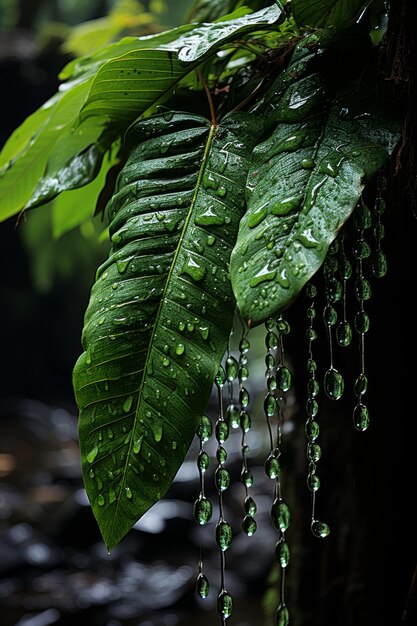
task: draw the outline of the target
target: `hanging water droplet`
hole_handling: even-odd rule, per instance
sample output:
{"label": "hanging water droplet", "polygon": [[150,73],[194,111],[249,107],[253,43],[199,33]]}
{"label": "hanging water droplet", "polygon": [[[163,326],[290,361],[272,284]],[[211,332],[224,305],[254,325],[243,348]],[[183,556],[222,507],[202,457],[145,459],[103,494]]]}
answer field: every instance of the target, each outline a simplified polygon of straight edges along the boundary
{"label": "hanging water droplet", "polygon": [[315,421],[311,419],[309,419],[306,423],[305,427],[305,431],[307,436],[311,442],[313,442],[317,439],[319,435],[320,429],[318,422]]}
{"label": "hanging water droplet", "polygon": [[227,453],[226,449],[222,446],[220,445],[217,450],[216,452],[216,456],[217,460],[220,464],[224,464],[226,462],[227,458]]}
{"label": "hanging water droplet", "polygon": [[246,411],[242,411],[240,415],[240,426],[242,430],[246,433],[250,430],[251,426],[251,420],[250,416]]}
{"label": "hanging water droplet", "polygon": [[228,489],[230,485],[230,475],[228,471],[224,468],[218,466],[215,473],[215,482],[216,488],[220,491],[224,491]]}
{"label": "hanging water droplet", "polygon": [[279,318],[277,322],[277,328],[280,334],[284,335],[288,335],[290,332],[290,325],[288,321],[284,318]]}
{"label": "hanging water droplet", "polygon": [[279,462],[275,455],[271,454],[267,458],[264,465],[265,474],[271,479],[275,479],[279,477],[281,469]]}
{"label": "hanging water droplet", "polygon": [[343,287],[341,282],[337,279],[333,277],[327,280],[326,289],[326,294],[329,302],[333,303],[338,302],[342,298],[343,294]]}
{"label": "hanging water droplet", "polygon": [[227,591],[223,589],[220,593],[218,597],[217,604],[217,608],[219,613],[224,619],[228,619],[232,615],[233,609],[233,600],[231,595]]}
{"label": "hanging water droplet", "polygon": [[227,358],[226,363],[226,376],[228,381],[231,382],[237,377],[239,366],[237,361],[233,356],[229,355]]}
{"label": "hanging water droplet", "polygon": [[238,374],[238,378],[239,382],[244,382],[248,379],[249,375],[249,371],[247,367],[243,365],[239,369]]}
{"label": "hanging water droplet", "polygon": [[274,415],[276,411],[276,400],[274,396],[272,394],[268,393],[265,398],[264,403],[264,410],[267,416],[270,417],[274,416]]}
{"label": "hanging water droplet", "polygon": [[336,329],[336,339],[338,344],[343,347],[347,347],[351,343],[352,337],[352,330],[350,324],[346,321],[341,321],[338,325]]}
{"label": "hanging water droplet", "polygon": [[226,421],[222,420],[216,423],[215,432],[216,430],[216,438],[218,442],[223,443],[228,439],[229,435],[229,427]]}
{"label": "hanging water droplet", "polygon": [[239,396],[239,401],[243,408],[246,408],[248,405],[250,401],[250,398],[249,393],[246,388],[243,387],[240,391]]}
{"label": "hanging water droplet", "polygon": [[201,572],[200,572],[197,577],[196,582],[196,593],[200,598],[204,599],[208,596],[210,588],[209,582],[206,576]]}
{"label": "hanging water droplet", "polygon": [[309,397],[306,403],[306,411],[309,417],[314,417],[317,415],[318,411],[318,404],[316,400]]}
{"label": "hanging water droplet", "polygon": [[354,320],[355,330],[359,333],[364,333],[368,332],[370,326],[370,322],[369,317],[367,313],[363,311],[359,311],[356,315]]}
{"label": "hanging water droplet", "polygon": [[324,387],[326,394],[330,399],[334,400],[338,400],[342,397],[344,389],[344,380],[342,376],[339,371],[332,367],[325,373],[324,382]]}
{"label": "hanging water droplet", "polygon": [[360,403],[354,408],[353,415],[353,422],[355,427],[358,431],[363,432],[369,427],[370,422],[370,418],[368,408],[364,404]]}
{"label": "hanging water droplet", "polygon": [[315,298],[317,294],[317,289],[312,283],[308,283],[306,286],[306,296],[309,298]]}
{"label": "hanging water droplet", "polygon": [[359,259],[365,259],[369,257],[371,252],[370,246],[369,245],[366,241],[365,239],[361,238],[360,239],[356,239],[353,245],[353,252],[356,258]]}
{"label": "hanging water droplet", "polygon": [[381,278],[386,275],[387,269],[387,260],[385,254],[381,250],[377,250],[374,254],[371,259],[371,268],[373,275],[377,278]]}
{"label": "hanging water droplet", "polygon": [[289,626],[289,612],[285,604],[280,604],[280,605],[277,610],[275,618],[275,626]]}
{"label": "hanging water droplet", "polygon": [[313,520],[311,524],[311,530],[314,536],[318,538],[323,538],[327,537],[330,533],[330,529],[328,525],[325,523],[321,522],[318,520]]}
{"label": "hanging water droplet", "polygon": [[344,280],[349,280],[352,274],[352,266],[350,262],[346,256],[344,255],[339,261],[339,269],[340,277]]}
{"label": "hanging water droplet", "polygon": [[288,529],[290,522],[290,511],[288,507],[284,501],[280,499],[275,499],[272,505],[271,512],[271,518],[273,523],[276,528],[282,532],[284,532]]}
{"label": "hanging water droplet", "polygon": [[307,369],[311,374],[311,372],[315,372],[317,369],[317,364],[315,360],[310,358],[309,358],[307,362]]}
{"label": "hanging water droplet", "polygon": [[370,228],[372,224],[372,214],[369,208],[364,204],[360,203],[355,210],[353,215],[355,227],[359,230],[364,230]]}
{"label": "hanging water droplet", "polygon": [[314,319],[316,316],[316,310],[312,307],[308,307],[307,310],[307,317],[310,319]]}
{"label": "hanging water droplet", "polygon": [[319,392],[319,384],[317,380],[313,378],[309,380],[307,386],[307,390],[310,396],[313,398],[317,396]]}
{"label": "hanging water droplet", "polygon": [[256,513],[257,511],[257,507],[255,502],[251,496],[246,496],[244,503],[244,508],[245,514],[253,517]]}
{"label": "hanging water droplet", "polygon": [[218,547],[221,551],[225,551],[230,548],[233,538],[233,534],[231,526],[223,520],[217,524],[216,529],[216,543]]}
{"label": "hanging water droplet", "polygon": [[244,338],[240,340],[239,345],[239,349],[242,354],[246,354],[249,350],[250,349],[250,345],[249,341],[245,338]]}
{"label": "hanging water droplet", "polygon": [[278,344],[278,338],[277,336],[274,332],[270,331],[266,333],[265,342],[265,343],[268,350],[272,350],[277,348]]}
{"label": "hanging water droplet", "polygon": [[212,516],[212,504],[210,500],[204,496],[200,494],[199,498],[195,501],[193,510],[194,518],[198,524],[203,525],[209,522]]}
{"label": "hanging water droplet", "polygon": [[246,535],[250,537],[251,536],[256,532],[257,528],[257,524],[255,520],[252,516],[248,515],[246,515],[243,520],[242,523],[242,528]]}
{"label": "hanging water droplet", "polygon": [[292,378],[291,372],[288,368],[283,365],[279,365],[277,369],[276,378],[277,382],[277,386],[281,391],[286,392],[291,388]]}
{"label": "hanging water droplet", "polygon": [[364,395],[366,393],[368,384],[368,380],[365,374],[362,372],[356,379],[354,387],[355,395],[358,396]]}
{"label": "hanging water droplet", "polygon": [[199,425],[197,429],[197,435],[202,442],[203,443],[207,441],[211,437],[212,433],[212,424],[210,419],[205,415],[203,415],[200,421]]}
{"label": "hanging water droplet", "polygon": [[275,366],[275,359],[272,354],[270,354],[268,353],[265,357],[265,364],[268,370],[272,370]]}
{"label": "hanging water droplet", "polygon": [[284,569],[288,566],[290,559],[290,551],[287,543],[282,539],[276,544],[276,556],[277,560],[282,568]]}
{"label": "hanging water droplet", "polygon": [[268,376],[267,379],[267,388],[270,393],[272,393],[277,389],[277,385],[276,378],[273,376]]}
{"label": "hanging water droplet", "polygon": [[240,415],[239,408],[235,405],[231,404],[227,407],[226,414],[226,420],[230,427],[234,428],[235,429],[239,427],[240,423]]}
{"label": "hanging water droplet", "polygon": [[250,470],[243,468],[241,474],[241,482],[247,487],[251,487],[253,484],[253,476]]}
{"label": "hanging water droplet", "polygon": [[331,326],[335,325],[337,321],[337,313],[333,306],[328,305],[324,307],[323,316],[323,320],[326,325]]}
{"label": "hanging water droplet", "polygon": [[355,293],[358,300],[368,300],[371,296],[371,287],[369,281],[362,276],[357,278],[355,282]]}
{"label": "hanging water droplet", "polygon": [[210,460],[208,455],[205,451],[201,450],[198,456],[198,467],[203,474],[207,469],[208,469]]}
{"label": "hanging water droplet", "polygon": [[319,477],[315,474],[309,474],[307,478],[307,484],[308,488],[312,491],[317,491],[320,487],[320,481]]}
{"label": "hanging water droplet", "polygon": [[220,366],[215,378],[215,383],[219,388],[223,387],[226,381],[226,376],[224,368]]}
{"label": "hanging water droplet", "polygon": [[315,329],[310,327],[309,327],[306,332],[307,339],[310,341],[315,341],[317,338],[317,333]]}
{"label": "hanging water droplet", "polygon": [[317,462],[321,458],[322,450],[321,452],[321,447],[317,444],[315,444],[309,443],[307,447],[307,457],[309,461]]}

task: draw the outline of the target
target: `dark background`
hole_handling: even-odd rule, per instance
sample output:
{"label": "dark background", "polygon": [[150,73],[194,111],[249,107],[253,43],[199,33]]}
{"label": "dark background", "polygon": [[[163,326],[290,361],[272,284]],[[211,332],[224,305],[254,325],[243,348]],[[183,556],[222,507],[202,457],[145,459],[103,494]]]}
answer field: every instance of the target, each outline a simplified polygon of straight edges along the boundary
{"label": "dark background", "polygon": [[[23,232],[33,218],[26,223],[13,218],[0,225],[1,304],[0,449],[0,613],[3,626],[62,626],[75,622],[97,626],[169,626],[219,623],[214,607],[218,557],[212,546],[214,523],[203,529],[196,528],[190,510],[199,488],[194,460],[189,460],[163,503],[107,557],[82,489],[76,437],[76,413],[71,384],[71,371],[79,354],[82,319],[95,269],[106,249],[71,233],[48,247],[53,269],[41,270]],[[393,625],[417,623],[414,573],[416,565],[416,525],[415,351],[416,321],[414,256],[416,224],[410,197],[414,176],[405,155],[399,174],[391,166],[383,247],[389,259],[389,274],[375,285],[368,308],[372,325],[367,341],[368,402],[373,420],[367,433],[357,434],[351,425],[352,391],[336,406],[320,398],[323,456],[318,469],[322,482],[317,504],[320,518],[332,525],[330,538],[322,542],[312,538],[308,526],[309,496],[305,487],[304,421],[305,301],[302,297],[289,314],[293,329],[286,346],[296,377],[287,412],[288,432],[285,444],[285,488],[294,519],[288,535],[293,558],[288,571],[289,602],[294,626],[367,626],[376,622]],[[0,0],[0,66],[1,104],[0,143],[4,142],[14,128],[57,89],[56,75],[69,58],[61,52],[62,30],[60,26],[105,15],[112,3],[104,1]],[[252,446],[258,508],[258,533],[250,540],[239,532],[242,492],[238,484],[231,488],[227,511],[237,534],[228,558],[228,587],[235,597],[236,611],[229,623],[235,626],[261,626],[276,603],[273,548],[277,538],[268,519],[271,489],[262,472],[266,435],[262,422],[263,337],[260,331],[252,337],[251,371],[258,371],[251,384],[253,418],[256,423]],[[197,603],[192,592],[200,543],[205,547],[207,572],[215,589],[205,603]],[[339,356],[350,390],[359,363],[355,347]],[[235,433],[228,444],[230,468],[236,481],[239,473],[239,436]],[[184,3],[172,2],[164,23],[179,24]],[[396,4],[396,36],[414,37],[399,19],[403,3]],[[318,349],[319,365],[326,368],[326,345],[322,340]],[[399,86],[399,102],[404,102],[406,85]]]}

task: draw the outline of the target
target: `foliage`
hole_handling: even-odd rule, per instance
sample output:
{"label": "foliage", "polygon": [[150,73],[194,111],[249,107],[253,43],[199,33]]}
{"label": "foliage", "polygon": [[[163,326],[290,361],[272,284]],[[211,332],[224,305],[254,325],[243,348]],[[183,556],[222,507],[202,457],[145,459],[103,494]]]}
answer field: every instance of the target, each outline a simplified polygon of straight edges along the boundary
{"label": "foliage", "polygon": [[111,245],[109,259],[99,268],[86,315],[83,336],[84,351],[74,370],[74,386],[80,410],[80,439],[86,488],[108,549],[115,547],[136,520],[166,492],[187,450],[206,402],[229,336],[235,301],[248,325],[257,325],[286,308],[323,262],[328,247],[352,211],[366,184],[391,155],[398,137],[397,124],[378,79],[378,51],[371,46],[370,23],[385,10],[380,2],[317,0],[313,3],[296,0],[284,7],[278,4],[199,0],[190,16],[202,21],[145,37],[126,37],[70,62],[62,72],[62,89],[12,134],[1,155],[1,218],[6,218],[24,209],[33,209],[56,198],[53,232],[58,236],[90,217],[107,174],[115,164],[123,165],[109,209]]}

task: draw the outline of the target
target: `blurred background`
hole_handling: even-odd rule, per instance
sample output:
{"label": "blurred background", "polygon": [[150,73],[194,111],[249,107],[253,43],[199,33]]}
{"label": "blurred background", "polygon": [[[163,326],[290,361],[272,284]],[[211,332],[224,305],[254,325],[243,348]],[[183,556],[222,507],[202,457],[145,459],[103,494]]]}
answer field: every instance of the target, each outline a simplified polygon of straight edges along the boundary
{"label": "blurred background", "polygon": [[[214,547],[215,508],[212,522],[202,529],[192,521],[192,504],[199,491],[195,444],[168,495],[141,520],[109,558],[105,551],[81,484],[76,426],[76,413],[71,384],[72,367],[81,350],[80,339],[83,316],[96,267],[106,257],[108,242],[96,235],[106,228],[99,218],[63,234],[52,223],[51,211],[46,207],[0,224],[1,293],[0,460],[0,622],[2,626],[64,626],[74,623],[96,626],[207,626],[219,623],[215,608],[218,579],[218,555]],[[416,234],[415,220],[400,177],[392,181],[387,204],[385,249],[389,260],[389,274],[376,286],[369,307],[372,325],[367,341],[368,401],[372,417],[371,429],[360,436],[351,425],[353,394],[350,390],[336,407],[320,396],[321,445],[324,453],[318,471],[323,483],[318,495],[318,517],[331,525],[331,536],[321,543],[309,531],[310,497],[305,485],[306,468],[304,428],[305,415],[306,303],[302,297],[287,316],[293,329],[286,342],[288,361],[295,374],[295,385],[287,400],[284,449],[285,491],[294,516],[288,538],[293,556],[288,572],[288,596],[293,626],[367,626],[371,623],[415,624],[416,515],[414,510],[416,466],[415,459],[413,369],[415,328],[414,311],[408,296],[415,281],[410,253]],[[151,1],[69,0],[0,0],[0,145],[25,118],[57,90],[57,73],[75,54],[86,53],[91,42],[76,25],[87,20],[96,20],[95,44],[128,34],[144,34],[180,24],[192,0]],[[236,532],[233,547],[227,554],[227,587],[235,599],[235,612],[229,623],[234,626],[262,626],[271,622],[278,595],[274,549],[277,536],[268,518],[273,488],[262,472],[269,439],[263,417],[264,377],[264,331],[251,332],[249,391],[254,428],[249,437],[259,531],[250,539],[240,531],[244,493],[238,479],[240,468],[240,434],[234,430],[227,444],[229,466],[234,483],[226,497],[226,513]],[[205,601],[196,601],[193,588],[201,545],[213,591]],[[352,389],[358,365],[356,346],[341,355],[348,390]],[[323,331],[316,350],[319,366],[326,369],[328,357]],[[215,419],[216,407],[213,399],[208,414]],[[214,461],[206,481],[211,486]],[[214,443],[208,443],[208,452],[215,453]]]}

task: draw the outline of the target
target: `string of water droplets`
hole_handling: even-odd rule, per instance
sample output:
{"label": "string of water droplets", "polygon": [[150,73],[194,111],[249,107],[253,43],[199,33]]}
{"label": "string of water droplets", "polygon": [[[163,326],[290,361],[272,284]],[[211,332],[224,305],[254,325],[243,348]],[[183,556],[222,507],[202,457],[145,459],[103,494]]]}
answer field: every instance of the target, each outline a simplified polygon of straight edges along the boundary
{"label": "string of water droplets", "polygon": [[319,538],[323,538],[329,535],[330,529],[328,525],[316,519],[316,493],[320,487],[320,480],[316,472],[317,468],[317,463],[321,457],[321,448],[317,442],[320,430],[317,420],[318,408],[317,396],[320,388],[316,376],[317,365],[314,359],[313,348],[313,344],[317,337],[317,333],[314,327],[314,321],[316,316],[315,303],[315,298],[317,294],[317,288],[310,282],[306,288],[306,294],[310,301],[307,310],[308,325],[307,332],[308,347],[307,370],[307,400],[306,407],[307,419],[305,425],[305,430],[307,438],[307,454],[308,466],[307,485],[311,493],[311,530],[314,536]]}
{"label": "string of water droplets", "polygon": [[[212,425],[210,420],[205,414],[201,419],[197,431],[197,435],[199,439],[199,451],[197,463],[199,472],[200,488],[199,495],[194,504],[194,517],[198,524],[203,525],[210,521],[212,514],[212,504],[205,494],[205,473],[209,466],[209,457],[207,453],[204,449],[204,445],[210,438],[212,434]],[[208,596],[210,586],[208,580],[203,571],[203,560],[202,551],[200,548],[199,569],[196,581],[196,592],[199,597],[203,599]]]}
{"label": "string of water droplets", "polygon": [[342,397],[344,389],[344,380],[342,375],[334,366],[333,333],[333,328],[337,322],[337,312],[333,305],[342,298],[342,285],[336,276],[338,265],[338,260],[337,255],[339,247],[339,243],[336,239],[330,247],[324,264],[325,292],[326,303],[323,312],[323,318],[326,328],[330,363],[329,367],[324,376],[324,388],[327,396],[332,400],[338,400]]}
{"label": "string of water droplets", "polygon": [[[284,350],[283,335],[288,334],[290,329],[287,321],[281,315],[276,324],[273,319],[266,322],[266,333],[265,342],[267,350],[265,359],[266,371],[266,381],[267,393],[264,400],[264,408],[270,443],[270,450],[264,466],[266,475],[275,481],[274,488],[274,497],[271,509],[271,521],[279,533],[279,538],[276,544],[275,553],[280,569],[280,599],[276,614],[276,625],[281,626],[287,626],[289,622],[289,612],[286,604],[285,591],[286,570],[290,558],[290,554],[285,534],[290,524],[290,510],[283,498],[281,478],[281,468],[279,459],[281,455],[283,417],[283,411],[285,404],[285,393],[291,388],[291,374],[284,361]],[[272,429],[271,420],[277,414],[277,426],[275,442]],[[277,363],[273,354],[278,347],[278,356]],[[277,325],[278,335],[273,331]],[[275,377],[274,369],[277,365]]]}

